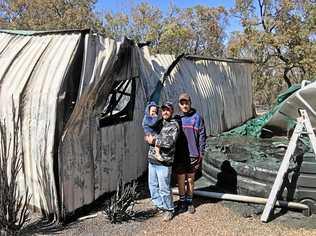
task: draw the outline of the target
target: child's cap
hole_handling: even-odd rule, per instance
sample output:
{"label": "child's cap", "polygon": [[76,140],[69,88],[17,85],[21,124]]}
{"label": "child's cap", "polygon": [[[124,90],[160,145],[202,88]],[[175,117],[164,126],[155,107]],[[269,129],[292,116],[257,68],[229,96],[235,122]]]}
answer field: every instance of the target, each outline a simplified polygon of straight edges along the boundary
{"label": "child's cap", "polygon": [[151,107],[157,107],[158,109],[158,105],[153,101],[151,102],[149,102],[147,106],[149,110]]}

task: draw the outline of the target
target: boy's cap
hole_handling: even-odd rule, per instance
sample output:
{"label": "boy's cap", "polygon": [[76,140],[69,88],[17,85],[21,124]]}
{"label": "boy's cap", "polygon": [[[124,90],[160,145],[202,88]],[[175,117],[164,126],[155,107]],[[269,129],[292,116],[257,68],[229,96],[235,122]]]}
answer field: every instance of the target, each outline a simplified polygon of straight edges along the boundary
{"label": "boy's cap", "polygon": [[187,93],[183,93],[179,95],[179,101],[186,100],[187,101],[191,101],[191,98],[190,97]]}
{"label": "boy's cap", "polygon": [[166,102],[161,105],[161,109],[165,108],[172,109],[173,111],[174,107],[173,109],[173,104],[170,102],[168,101]]}

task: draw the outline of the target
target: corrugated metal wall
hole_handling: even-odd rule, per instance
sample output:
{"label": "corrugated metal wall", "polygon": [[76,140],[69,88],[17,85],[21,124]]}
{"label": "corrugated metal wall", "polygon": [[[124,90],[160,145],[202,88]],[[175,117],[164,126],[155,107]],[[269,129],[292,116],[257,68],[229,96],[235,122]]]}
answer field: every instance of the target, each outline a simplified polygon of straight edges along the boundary
{"label": "corrugated metal wall", "polygon": [[[162,101],[168,100],[173,102],[177,108],[176,112],[178,112],[178,97],[181,92],[186,92],[191,95],[193,107],[204,117],[208,135],[214,135],[231,128],[239,125],[254,116],[252,107],[253,99],[252,94],[251,75],[252,65],[249,63],[242,63],[234,60],[226,61],[202,59],[187,57],[183,57],[172,71],[170,75],[166,80],[162,92]],[[154,69],[158,75],[162,75],[176,58],[171,55],[156,55],[151,57]],[[145,83],[152,84],[153,82],[147,79]]]}
{"label": "corrugated metal wall", "polygon": [[66,73],[76,51],[81,35],[80,33],[72,34],[67,34],[27,36],[0,33],[0,119],[6,119],[6,123],[12,120],[12,96],[16,107],[20,107],[19,111],[22,121],[24,160],[23,173],[20,177],[20,189],[23,193],[27,187],[32,195],[31,204],[37,208],[42,209],[48,213],[58,213],[57,195],[53,169],[53,158],[58,94],[65,78]]}
{"label": "corrugated metal wall", "polygon": [[[143,137],[143,133],[141,127],[141,122],[142,114],[134,113],[134,117],[133,121],[119,124],[102,128],[98,127],[98,116],[106,103],[108,95],[115,80],[124,80],[135,78],[137,83],[137,96],[135,106],[137,110],[140,105],[143,110],[143,103],[139,97],[142,96],[142,90],[139,88],[140,84],[138,76],[138,63],[139,59],[138,48],[134,46],[127,40],[117,46],[114,41],[110,41],[98,36],[87,36],[86,42],[87,48],[85,58],[84,78],[82,80],[82,91],[72,115],[68,123],[59,148],[60,181],[63,211],[64,214],[71,212],[82,206],[90,203],[105,193],[116,189],[119,178],[126,182],[135,179],[141,175],[145,169],[145,165]],[[87,55],[89,51],[95,52],[96,57]]]}
{"label": "corrugated metal wall", "polygon": [[[0,33],[0,116],[10,118],[12,104],[10,98],[13,93],[15,101],[21,105],[23,122],[23,146],[25,150],[25,170],[20,183],[29,187],[33,196],[31,204],[50,213],[57,213],[59,203],[63,213],[66,214],[92,202],[104,193],[115,190],[117,183],[120,178],[127,182],[137,178],[146,170],[146,156],[147,148],[144,143],[141,123],[146,102],[159,79],[176,57],[165,55],[150,56],[148,48],[140,49],[127,40],[120,44],[97,35],[85,34],[83,62],[76,106],[67,123],[60,143],[55,139],[56,127],[63,117],[59,113],[56,117],[56,111],[62,111],[60,100],[65,99],[65,76],[72,62],[80,40],[80,34],[53,34],[33,36],[22,36]],[[179,93],[185,91],[191,94],[194,107],[204,116],[209,134],[213,134],[240,124],[252,116],[252,100],[250,74],[251,66],[245,63],[225,62],[206,60],[194,60],[187,58],[182,58],[169,77],[162,92],[162,100],[171,100],[176,104]],[[125,80],[135,78],[137,86],[133,120],[102,128],[98,127],[98,117],[103,108],[115,80]],[[53,169],[53,157],[54,145],[59,145],[58,154],[58,183],[61,202],[57,202],[56,186]]]}

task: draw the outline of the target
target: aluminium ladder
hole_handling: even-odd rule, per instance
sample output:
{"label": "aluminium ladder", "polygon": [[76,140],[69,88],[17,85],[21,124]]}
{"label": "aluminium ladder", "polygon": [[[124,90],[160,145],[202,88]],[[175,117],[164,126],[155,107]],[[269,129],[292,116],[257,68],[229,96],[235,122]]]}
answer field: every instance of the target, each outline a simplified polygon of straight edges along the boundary
{"label": "aluminium ladder", "polygon": [[[277,176],[273,185],[263,212],[261,216],[261,222],[267,222],[272,211],[275,205],[277,199],[277,195],[282,185],[284,177],[289,167],[290,160],[296,148],[297,141],[301,134],[306,133],[308,134],[311,144],[315,154],[316,159],[316,138],[309,118],[306,110],[298,110],[301,116],[297,118],[297,123],[289,143],[284,157],[277,174]],[[306,132],[303,129],[305,128]]]}

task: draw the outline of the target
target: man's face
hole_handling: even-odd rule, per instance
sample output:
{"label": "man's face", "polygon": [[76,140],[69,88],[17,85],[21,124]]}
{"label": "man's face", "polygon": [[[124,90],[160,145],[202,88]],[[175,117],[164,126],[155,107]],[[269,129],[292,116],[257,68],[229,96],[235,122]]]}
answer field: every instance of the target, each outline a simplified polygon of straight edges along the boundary
{"label": "man's face", "polygon": [[191,102],[187,100],[180,100],[179,105],[180,110],[184,113],[186,113],[190,112],[191,108]]}
{"label": "man's face", "polygon": [[162,111],[162,116],[164,120],[168,120],[171,119],[173,112],[173,110],[169,108],[165,107],[163,107],[161,111]]}

